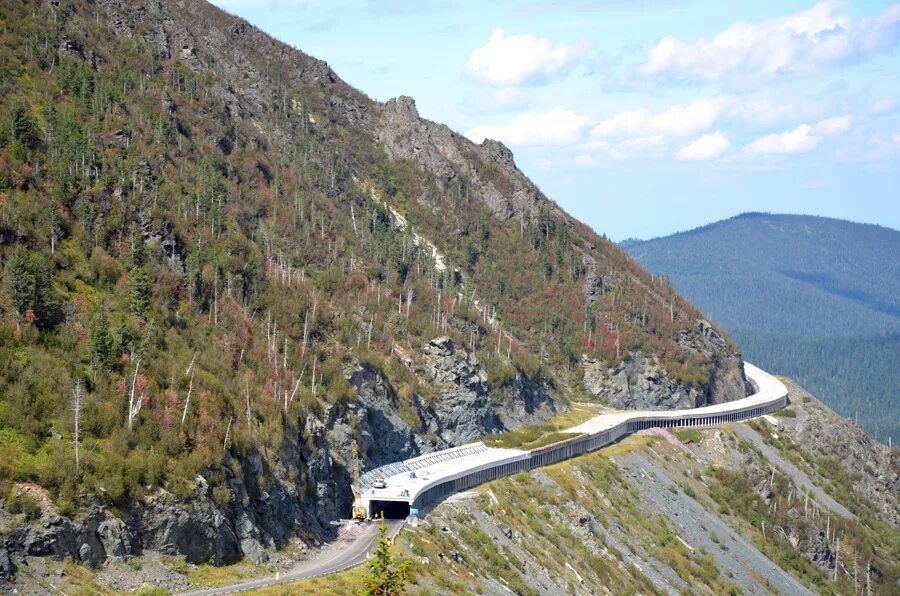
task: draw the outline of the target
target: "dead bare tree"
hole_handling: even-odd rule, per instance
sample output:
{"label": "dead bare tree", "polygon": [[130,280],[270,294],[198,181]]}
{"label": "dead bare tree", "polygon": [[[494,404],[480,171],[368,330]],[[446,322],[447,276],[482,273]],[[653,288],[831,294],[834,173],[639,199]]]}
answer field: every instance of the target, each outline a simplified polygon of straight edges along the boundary
{"label": "dead bare tree", "polygon": [[186,395],[186,398],[181,421],[182,427],[185,422],[189,407],[194,377],[194,372],[192,369],[190,378],[188,391]]}
{"label": "dead bare tree", "polygon": [[308,336],[308,327],[309,309],[307,309],[304,318],[304,323],[302,344],[301,351],[301,357],[305,356],[307,346]]}
{"label": "dead bare tree", "polygon": [[79,379],[72,390],[73,398],[74,424],[74,444],[75,452],[76,470],[80,469],[80,419],[82,403],[82,387],[81,382]]}
{"label": "dead bare tree", "polygon": [[251,414],[250,395],[249,380],[249,376],[245,376],[245,392],[246,410],[246,414],[248,426],[248,430],[252,429]]}
{"label": "dead bare tree", "polygon": [[136,393],[136,382],[138,377],[140,364],[140,356],[136,360],[135,372],[134,372],[129,397],[128,416],[127,425],[128,431],[131,432],[133,426],[133,422],[140,410],[145,395],[143,391],[141,393],[137,398],[135,397]]}
{"label": "dead bare tree", "polygon": [[227,426],[225,436],[223,442],[223,449],[227,449],[228,442],[230,430],[234,418],[233,414],[229,420],[229,422]]}
{"label": "dead bare tree", "polygon": [[305,373],[305,365],[293,388],[289,396],[287,391],[284,392],[284,411],[286,415],[289,405],[292,403],[299,389],[303,377]]}
{"label": "dead bare tree", "polygon": [[196,351],[188,367],[185,372],[186,375],[190,374],[189,388],[187,393],[181,421],[182,427],[185,422],[189,407],[194,377],[194,367],[197,356]]}

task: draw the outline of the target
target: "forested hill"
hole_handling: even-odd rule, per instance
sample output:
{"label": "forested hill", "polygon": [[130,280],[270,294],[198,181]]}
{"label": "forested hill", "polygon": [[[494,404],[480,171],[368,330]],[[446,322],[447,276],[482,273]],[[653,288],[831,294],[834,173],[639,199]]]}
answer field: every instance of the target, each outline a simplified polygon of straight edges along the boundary
{"label": "forested hill", "polygon": [[354,441],[362,470],[550,418],[572,399],[582,399],[588,362],[599,399],[640,398],[642,407],[685,407],[741,398],[746,389],[740,355],[732,343],[664,281],[649,274],[617,247],[562,211],[517,169],[511,151],[495,140],[476,145],[445,126],[420,118],[411,97],[377,103],[344,82],[325,63],[273,39],[242,20],[199,0],[7,0],[0,7],[0,501],[19,515],[35,510],[32,497],[72,518],[88,506],[106,508],[85,518],[88,529],[57,523],[52,539],[31,539],[18,520],[9,562],[35,544],[55,544],[66,550],[30,552],[100,563],[106,555],[95,545],[81,553],[76,536],[96,535],[98,523],[116,525],[121,549],[174,551],[194,562],[226,562],[286,545],[292,538],[331,532],[330,521],[350,513]]}
{"label": "forested hill", "polygon": [[669,276],[673,284],[732,334],[750,361],[801,380],[836,410],[859,421],[874,436],[883,441],[900,439],[900,367],[900,232],[889,228],[812,216],[748,213],[694,230],[644,242],[630,240],[622,246],[642,264],[657,274]]}

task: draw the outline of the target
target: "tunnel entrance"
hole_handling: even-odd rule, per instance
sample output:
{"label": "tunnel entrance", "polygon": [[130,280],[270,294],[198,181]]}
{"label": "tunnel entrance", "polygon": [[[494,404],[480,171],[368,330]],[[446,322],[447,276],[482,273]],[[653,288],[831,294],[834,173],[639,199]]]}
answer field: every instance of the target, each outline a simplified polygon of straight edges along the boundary
{"label": "tunnel entrance", "polygon": [[406,519],[410,513],[410,503],[403,501],[382,501],[372,500],[370,503],[371,518],[380,518],[383,513],[385,519]]}

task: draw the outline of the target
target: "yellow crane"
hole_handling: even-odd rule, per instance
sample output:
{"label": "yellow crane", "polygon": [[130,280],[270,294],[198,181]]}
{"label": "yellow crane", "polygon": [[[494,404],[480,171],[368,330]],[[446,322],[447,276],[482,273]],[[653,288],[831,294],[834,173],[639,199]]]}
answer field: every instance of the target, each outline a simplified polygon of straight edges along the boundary
{"label": "yellow crane", "polygon": [[363,520],[367,519],[367,511],[362,502],[362,496],[360,482],[360,468],[358,446],[356,439],[353,439],[351,445],[351,461],[354,501],[352,511],[352,518],[358,520]]}

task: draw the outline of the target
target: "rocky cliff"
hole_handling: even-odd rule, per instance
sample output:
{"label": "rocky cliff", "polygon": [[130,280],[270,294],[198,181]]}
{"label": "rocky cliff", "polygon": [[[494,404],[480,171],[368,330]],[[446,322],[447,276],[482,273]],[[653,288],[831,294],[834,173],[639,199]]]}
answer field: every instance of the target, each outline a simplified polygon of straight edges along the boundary
{"label": "rocky cliff", "polygon": [[700,407],[742,398],[754,392],[744,375],[743,364],[738,355],[729,352],[721,335],[706,320],[697,320],[697,334],[684,332],[679,335],[678,342],[690,354],[702,357],[710,362],[709,382],[699,387],[673,380],[654,354],[647,355],[640,351],[628,352],[618,365],[611,367],[586,357],[582,361],[585,389],[601,401],[617,408],[658,410]]}

